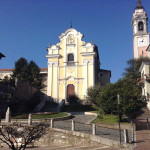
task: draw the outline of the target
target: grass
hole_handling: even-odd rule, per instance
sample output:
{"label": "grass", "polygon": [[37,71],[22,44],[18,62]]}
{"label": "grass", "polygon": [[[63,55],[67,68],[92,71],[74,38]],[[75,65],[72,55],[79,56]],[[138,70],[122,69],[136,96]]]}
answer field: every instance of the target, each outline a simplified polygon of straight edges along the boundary
{"label": "grass", "polygon": [[63,112],[87,112],[85,111],[89,112],[87,111],[93,112],[97,112],[98,108],[96,106],[88,105],[69,105],[65,106],[65,108],[63,110]]}
{"label": "grass", "polygon": [[[118,116],[116,115],[103,115],[103,118],[101,119],[97,118],[90,123],[96,123],[96,124],[100,123],[107,124],[113,124],[118,123]],[[121,123],[127,123],[127,120],[123,117],[122,116]]]}
{"label": "grass", "polygon": [[[32,114],[32,119],[43,119],[54,118],[67,116],[67,113],[62,112],[60,113],[56,113],[42,114]],[[28,114],[22,114],[24,115],[13,116],[12,119],[28,119]]]}

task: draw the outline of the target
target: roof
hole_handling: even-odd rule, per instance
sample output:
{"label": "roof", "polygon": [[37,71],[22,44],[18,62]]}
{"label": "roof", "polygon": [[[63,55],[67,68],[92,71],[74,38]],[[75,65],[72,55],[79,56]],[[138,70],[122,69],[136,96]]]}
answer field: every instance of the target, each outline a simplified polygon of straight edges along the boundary
{"label": "roof", "polygon": [[[0,72],[5,71],[11,72],[15,69],[0,69]],[[40,68],[40,71],[47,71],[49,69],[47,68]]]}
{"label": "roof", "polygon": [[13,71],[15,69],[0,69],[0,71]]}
{"label": "roof", "polygon": [[110,73],[110,78],[111,76],[111,71],[109,70],[99,69],[100,72],[103,72]]}
{"label": "roof", "polygon": [[72,28],[67,28],[69,29],[65,30],[65,32],[61,33],[61,36],[60,34],[59,39],[61,39],[65,36],[70,32],[74,32],[76,35],[80,35],[82,40],[83,36],[83,34],[82,34],[75,29],[71,27]]}
{"label": "roof", "polygon": [[137,0],[137,4],[135,9],[143,9],[143,7],[141,1],[142,0]]}

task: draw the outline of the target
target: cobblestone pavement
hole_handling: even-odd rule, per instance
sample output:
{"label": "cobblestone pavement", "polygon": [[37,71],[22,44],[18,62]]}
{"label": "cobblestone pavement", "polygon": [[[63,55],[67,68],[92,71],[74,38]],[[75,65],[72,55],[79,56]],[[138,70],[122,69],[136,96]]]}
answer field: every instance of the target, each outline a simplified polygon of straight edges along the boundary
{"label": "cobblestone pavement", "polygon": [[[92,128],[91,124],[86,124],[89,122],[94,119],[96,118],[94,116],[86,115],[75,115],[73,116],[74,118],[62,121],[54,121],[54,128],[58,128],[67,130],[71,130],[71,124],[73,119],[75,122],[75,131],[83,132],[88,134],[92,134]],[[98,127],[97,125],[96,130],[96,135],[100,135],[102,137],[114,140],[119,141],[119,131],[114,129],[105,128],[103,127]],[[121,137],[123,142],[123,132],[121,132]],[[129,133],[129,137],[131,140],[131,133]]]}

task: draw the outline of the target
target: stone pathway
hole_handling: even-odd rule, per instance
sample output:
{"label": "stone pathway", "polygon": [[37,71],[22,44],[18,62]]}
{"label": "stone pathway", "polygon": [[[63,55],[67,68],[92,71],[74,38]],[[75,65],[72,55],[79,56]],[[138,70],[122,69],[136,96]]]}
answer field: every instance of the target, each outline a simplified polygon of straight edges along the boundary
{"label": "stone pathway", "polygon": [[[91,125],[86,124],[88,123],[94,119],[95,119],[95,116],[87,115],[74,115],[73,118],[67,120],[61,121],[54,121],[54,126],[55,128],[59,128],[69,130],[71,130],[71,125],[72,119],[76,122],[75,125],[75,131],[78,131],[90,134],[92,133],[92,129]],[[97,146],[80,146],[62,145],[59,145],[55,146],[41,147],[27,148],[27,150],[130,150],[132,149],[122,148],[118,148],[110,147],[105,145]],[[106,138],[116,140],[118,141],[119,139],[119,135],[118,130],[109,129],[107,128],[97,127],[96,130],[96,134]],[[0,150],[9,150],[8,148],[4,148],[0,147]],[[122,134],[122,142],[123,140],[123,132]],[[145,149],[140,149],[143,150]]]}
{"label": "stone pathway", "polygon": [[[87,123],[96,118],[94,117],[96,116],[84,115],[75,115],[73,116],[74,118],[62,121],[54,121],[54,128],[58,128],[67,130],[71,130],[71,124],[73,119],[75,122],[75,131],[84,132],[82,133],[92,134],[92,128],[91,124],[85,124]],[[100,135],[102,137],[114,140],[119,141],[119,131],[114,129],[105,128],[103,127],[98,127],[97,125],[96,130],[96,135]],[[124,141],[123,138],[123,132],[121,132],[122,141]],[[129,137],[131,141],[131,133],[129,133]]]}
{"label": "stone pathway", "polygon": [[150,150],[150,130],[148,130],[147,122],[147,118],[150,117],[150,112],[146,107],[145,109],[144,107],[143,112],[135,121],[135,122],[137,126],[136,137],[136,146],[137,144],[136,148],[133,149],[135,150]]}

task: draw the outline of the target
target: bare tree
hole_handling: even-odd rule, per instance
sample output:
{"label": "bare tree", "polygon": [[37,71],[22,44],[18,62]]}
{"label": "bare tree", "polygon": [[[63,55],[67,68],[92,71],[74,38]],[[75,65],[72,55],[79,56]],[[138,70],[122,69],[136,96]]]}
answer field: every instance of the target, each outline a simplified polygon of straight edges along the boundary
{"label": "bare tree", "polygon": [[0,141],[1,141],[6,144],[13,150],[24,150],[28,144],[32,143],[34,140],[40,138],[44,133],[45,135],[46,131],[47,126],[48,125],[39,123],[41,124],[30,125],[26,125],[15,123],[11,124],[9,124],[3,125],[0,129]]}

